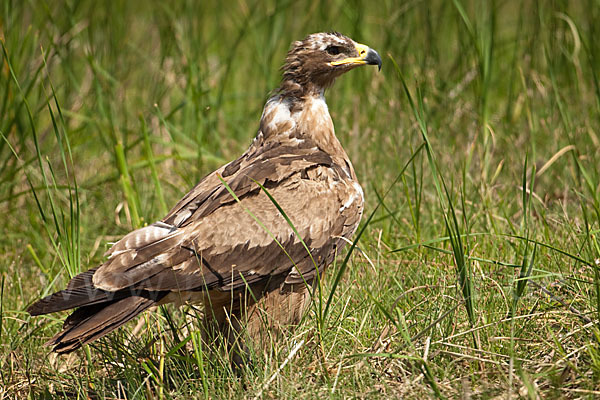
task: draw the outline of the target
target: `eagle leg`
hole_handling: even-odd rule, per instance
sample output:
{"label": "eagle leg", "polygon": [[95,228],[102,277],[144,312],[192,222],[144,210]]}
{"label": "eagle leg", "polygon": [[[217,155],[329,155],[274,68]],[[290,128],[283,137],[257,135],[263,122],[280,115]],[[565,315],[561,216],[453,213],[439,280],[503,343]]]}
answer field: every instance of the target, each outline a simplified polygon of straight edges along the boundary
{"label": "eagle leg", "polygon": [[219,337],[225,340],[226,350],[232,365],[236,371],[241,371],[244,365],[251,363],[251,354],[269,351],[274,343],[288,331],[294,328],[301,320],[305,310],[310,303],[310,286],[312,282],[290,285],[284,283],[285,277],[279,278],[273,278],[268,281],[250,288],[233,292],[221,292],[215,291],[209,292],[204,301],[205,309],[205,315],[203,323],[203,338],[208,347],[213,348]]}

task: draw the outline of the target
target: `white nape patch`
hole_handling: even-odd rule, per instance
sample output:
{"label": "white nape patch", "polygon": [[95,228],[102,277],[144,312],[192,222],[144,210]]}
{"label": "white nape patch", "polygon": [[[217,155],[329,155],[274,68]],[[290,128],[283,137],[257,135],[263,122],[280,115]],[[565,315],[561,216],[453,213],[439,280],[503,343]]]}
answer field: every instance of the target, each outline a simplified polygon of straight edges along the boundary
{"label": "white nape patch", "polygon": [[311,106],[312,111],[314,112],[318,112],[325,113],[329,114],[328,107],[325,97],[323,93],[321,93],[321,95],[313,100]]}
{"label": "white nape patch", "polygon": [[290,122],[292,123],[291,129],[295,128],[295,122],[291,115],[290,110],[290,106],[288,101],[279,101],[278,96],[272,100],[274,101],[269,101],[265,110],[263,118],[268,118],[268,123],[266,129],[273,132],[278,129],[278,125],[283,124]]}
{"label": "white nape patch", "polygon": [[288,122],[291,118],[290,110],[288,106],[280,103],[279,105],[275,106],[274,110],[270,112],[271,119],[270,124],[276,125],[282,123]]}

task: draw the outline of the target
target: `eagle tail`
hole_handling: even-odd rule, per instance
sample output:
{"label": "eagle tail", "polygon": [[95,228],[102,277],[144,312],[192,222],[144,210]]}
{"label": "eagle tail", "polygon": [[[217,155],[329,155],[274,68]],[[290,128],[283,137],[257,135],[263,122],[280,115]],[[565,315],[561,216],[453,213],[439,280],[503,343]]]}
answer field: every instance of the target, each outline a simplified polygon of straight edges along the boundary
{"label": "eagle tail", "polygon": [[63,325],[63,330],[57,334],[45,344],[49,346],[54,346],[54,351],[58,353],[66,353],[74,351],[83,345],[96,340],[106,335],[127,322],[148,308],[156,304],[167,292],[160,293],[159,299],[155,297],[133,296],[98,304],[94,304],[78,308],[65,321]]}
{"label": "eagle tail", "polygon": [[124,324],[148,308],[158,303],[163,297],[167,295],[169,291],[150,291],[128,288],[114,292],[105,291],[94,287],[92,277],[96,269],[91,269],[74,277],[65,289],[48,296],[31,305],[27,310],[32,316],[52,313],[77,308],[64,322],[62,330],[45,344],[54,346],[54,351],[61,353],[67,353],[75,350],[85,344],[100,338]]}
{"label": "eagle tail", "polygon": [[91,269],[83,273],[79,274],[73,278],[65,289],[45,297],[28,307],[27,312],[33,316],[47,314],[79,307],[102,303],[124,297],[125,293],[113,292],[109,292],[94,288],[92,281],[92,277],[96,269]]}

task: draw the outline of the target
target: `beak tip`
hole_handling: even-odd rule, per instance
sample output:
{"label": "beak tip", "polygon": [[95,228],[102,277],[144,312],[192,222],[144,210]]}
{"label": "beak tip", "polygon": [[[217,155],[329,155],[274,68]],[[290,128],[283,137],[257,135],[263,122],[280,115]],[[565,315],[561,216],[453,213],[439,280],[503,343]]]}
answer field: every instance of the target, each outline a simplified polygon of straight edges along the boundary
{"label": "beak tip", "polygon": [[369,49],[366,57],[365,60],[369,65],[376,65],[378,66],[378,70],[380,71],[382,67],[382,62],[381,58],[378,53],[378,52],[372,49]]}

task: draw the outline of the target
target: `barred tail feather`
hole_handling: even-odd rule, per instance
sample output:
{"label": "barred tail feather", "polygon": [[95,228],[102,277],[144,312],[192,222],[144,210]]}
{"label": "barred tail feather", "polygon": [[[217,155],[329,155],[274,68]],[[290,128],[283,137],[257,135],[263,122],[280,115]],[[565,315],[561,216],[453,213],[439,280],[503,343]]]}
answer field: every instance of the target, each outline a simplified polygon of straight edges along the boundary
{"label": "barred tail feather", "polygon": [[54,351],[61,353],[67,353],[73,351],[86,344],[104,336],[127,322],[148,308],[154,305],[169,293],[168,291],[150,291],[137,289],[133,287],[112,292],[95,288],[91,279],[96,269],[91,269],[74,277],[69,283],[65,289],[48,296],[31,305],[27,310],[32,315],[47,314],[77,308],[64,322],[62,331],[49,340],[46,345],[54,346]]}
{"label": "barred tail feather", "polygon": [[75,311],[66,319],[62,330],[45,344],[54,347],[54,351],[60,353],[66,353],[74,351],[83,345],[98,339],[106,335],[127,322],[148,308],[154,305],[168,293],[166,292],[156,292],[151,296],[133,296],[104,303],[88,305],[80,308]]}

